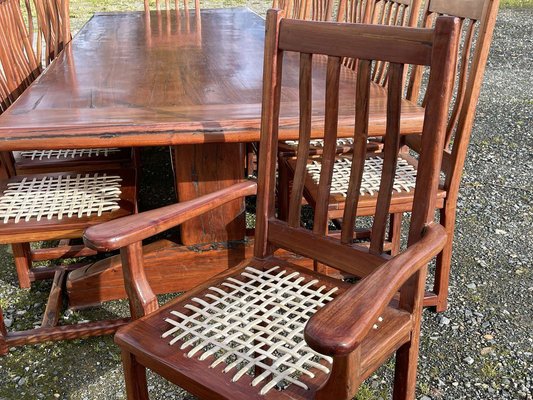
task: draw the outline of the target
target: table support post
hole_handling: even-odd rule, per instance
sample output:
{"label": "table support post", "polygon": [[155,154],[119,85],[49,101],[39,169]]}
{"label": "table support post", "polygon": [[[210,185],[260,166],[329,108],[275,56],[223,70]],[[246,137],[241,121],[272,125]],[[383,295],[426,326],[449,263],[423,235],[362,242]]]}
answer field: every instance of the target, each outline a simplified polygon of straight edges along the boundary
{"label": "table support post", "polygon": [[[173,146],[172,150],[177,196],[179,202],[190,200],[230,186],[244,179],[245,159],[245,145],[238,143],[212,143],[210,144]],[[221,242],[244,239],[245,233],[245,207],[244,200],[238,199],[180,225],[182,244],[190,245],[213,242]]]}

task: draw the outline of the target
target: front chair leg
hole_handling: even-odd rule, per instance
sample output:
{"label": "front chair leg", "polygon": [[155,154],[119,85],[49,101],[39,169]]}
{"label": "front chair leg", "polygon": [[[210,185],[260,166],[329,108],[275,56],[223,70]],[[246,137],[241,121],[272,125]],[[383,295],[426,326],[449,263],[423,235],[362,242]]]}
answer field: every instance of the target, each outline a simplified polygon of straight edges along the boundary
{"label": "front chair leg", "polygon": [[136,359],[134,355],[122,349],[122,360],[125,379],[127,399],[130,400],[149,400],[146,376],[146,369]]}
{"label": "front chair leg", "polygon": [[355,395],[361,382],[357,381],[355,377],[360,375],[360,346],[346,356],[334,356],[332,368],[329,378],[321,388],[317,390],[315,400],[329,400],[333,399],[340,400],[344,399],[347,400],[352,399]]}
{"label": "front chair leg", "polygon": [[31,265],[31,251],[29,243],[15,243],[11,245],[18,277],[19,283],[20,288],[26,289],[31,287],[30,271]]}
{"label": "front chair leg", "polygon": [[449,281],[451,266],[453,242],[454,234],[456,209],[449,210],[450,207],[447,203],[444,208],[440,210],[440,222],[445,228],[448,236],[446,243],[443,249],[436,259],[435,279],[433,291],[437,296],[436,312],[442,312],[446,311],[448,303],[448,299]]}

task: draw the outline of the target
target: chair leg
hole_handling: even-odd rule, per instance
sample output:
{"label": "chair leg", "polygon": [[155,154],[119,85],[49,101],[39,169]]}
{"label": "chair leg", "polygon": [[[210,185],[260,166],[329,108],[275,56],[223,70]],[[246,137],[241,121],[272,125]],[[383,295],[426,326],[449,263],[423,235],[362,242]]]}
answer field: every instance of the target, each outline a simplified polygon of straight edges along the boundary
{"label": "chair leg", "polygon": [[442,251],[437,257],[436,262],[435,279],[433,291],[437,296],[436,312],[444,312],[447,308],[448,300],[449,277],[451,269],[452,250],[455,224],[455,209],[450,211],[446,206],[440,210],[440,223],[445,227],[447,235],[448,235],[446,243]]}
{"label": "chair leg", "polygon": [[412,340],[405,344],[398,349],[396,353],[396,358],[394,382],[393,393],[393,400],[412,400],[415,398],[416,384],[416,378],[419,348],[418,347],[418,337],[410,339]]}
{"label": "chair leg", "polygon": [[401,231],[401,226],[403,214],[401,213],[390,214],[390,220],[389,235],[388,239],[391,243],[391,255],[393,256],[397,255],[400,249]]}
{"label": "chair leg", "polygon": [[19,283],[20,288],[30,288],[31,284],[30,274],[31,262],[31,252],[29,243],[16,243],[11,245],[18,277]]}
{"label": "chair leg", "polygon": [[146,376],[146,369],[136,360],[135,356],[126,350],[122,350],[122,361],[125,378],[126,392],[128,400],[149,400]]}
{"label": "chair leg", "polygon": [[7,337],[7,330],[4,322],[2,309],[0,306],[0,356],[6,355],[8,352],[8,347],[6,339]]}
{"label": "chair leg", "polygon": [[281,160],[278,164],[278,218],[286,222],[288,218],[288,214],[290,191],[290,180],[287,166]]}

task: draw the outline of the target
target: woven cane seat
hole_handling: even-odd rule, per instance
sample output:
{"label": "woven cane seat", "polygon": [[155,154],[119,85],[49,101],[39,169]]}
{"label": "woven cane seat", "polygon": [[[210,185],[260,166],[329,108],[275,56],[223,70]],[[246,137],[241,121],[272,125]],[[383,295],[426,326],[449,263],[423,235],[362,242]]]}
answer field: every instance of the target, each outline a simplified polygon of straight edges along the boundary
{"label": "woven cane seat", "polygon": [[[279,151],[286,156],[294,155],[297,150],[299,141],[297,140],[287,140],[279,143]],[[337,148],[336,153],[351,153],[353,150],[353,145],[354,141],[353,138],[338,138],[336,141]],[[322,154],[324,147],[324,139],[312,139],[309,143],[309,155]],[[381,142],[371,141],[367,141],[367,152],[371,153],[379,151],[383,148]]]}
{"label": "woven cane seat", "polygon": [[[363,174],[360,191],[360,195],[373,195],[378,193],[381,180],[381,176],[383,164],[383,158],[378,156],[371,156],[366,159]],[[346,198],[352,163],[351,157],[347,156],[340,156],[335,160],[331,188],[331,193],[340,195]],[[411,192],[415,187],[417,171],[414,166],[409,163],[404,159],[399,157],[397,161],[395,180],[393,187],[393,191],[400,192]],[[315,183],[319,182],[321,168],[321,164],[319,160],[313,160],[307,167],[308,172]]]}
{"label": "woven cane seat", "polygon": [[100,167],[103,165],[131,165],[132,151],[128,148],[83,148],[81,149],[41,150],[31,150],[14,152],[15,168],[19,171],[26,173],[36,171],[69,171],[74,167],[79,171],[93,170],[96,168],[100,169],[109,167]]}
{"label": "woven cane seat", "polygon": [[23,151],[17,152],[20,158],[31,160],[61,160],[72,159],[82,157],[94,158],[97,157],[107,157],[120,152],[120,148],[113,148],[91,149],[74,149],[52,150],[37,150]]}
{"label": "woven cane seat", "polygon": [[27,175],[21,175],[5,181],[0,182],[0,234],[6,234],[10,232],[24,232],[31,226],[31,232],[41,231],[45,232],[53,226],[64,226],[68,225],[70,230],[75,226],[82,230],[88,225],[132,213],[135,209],[135,172],[131,170],[123,170],[117,169],[98,172],[77,173],[73,172]]}
{"label": "woven cane seat", "polygon": [[[277,398],[281,391],[290,396],[300,393],[295,398],[304,397],[319,387],[326,379],[331,370],[332,359],[313,350],[305,343],[304,329],[307,322],[314,313],[351,286],[347,283],[308,272],[297,267],[273,265],[262,268],[253,266],[242,269],[231,276],[218,280],[201,291],[178,299],[146,317],[136,321],[119,331],[115,339],[120,345],[139,356],[155,357],[166,365],[176,369],[176,374],[200,372],[194,379],[201,379],[205,385],[220,383],[221,378],[230,390],[255,393],[249,398]],[[389,319],[404,326],[409,323],[409,316],[388,311],[376,323],[373,328],[377,336]],[[145,337],[151,337],[151,343],[145,346]],[[238,385],[239,389],[231,389],[231,385]]]}

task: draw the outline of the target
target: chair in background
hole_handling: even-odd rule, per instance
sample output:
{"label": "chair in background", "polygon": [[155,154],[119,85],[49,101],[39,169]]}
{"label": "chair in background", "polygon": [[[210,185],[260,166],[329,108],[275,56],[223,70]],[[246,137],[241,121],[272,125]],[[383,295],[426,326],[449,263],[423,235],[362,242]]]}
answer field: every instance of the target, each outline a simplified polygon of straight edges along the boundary
{"label": "chair in background", "polygon": [[[416,26],[422,0],[341,0],[338,5],[336,21],[344,23],[361,23],[398,26]],[[298,145],[298,141],[285,141],[280,143],[279,166],[279,183],[278,187],[280,218],[286,218],[289,193],[292,184],[291,169],[286,165],[287,159],[294,156]],[[377,61],[373,64],[372,79],[374,84],[386,88],[388,72],[388,63]],[[353,138],[348,138],[337,139],[337,153],[351,153],[353,146]],[[380,153],[384,145],[380,138],[370,138],[367,147],[368,153]],[[311,141],[310,155],[316,156],[321,154],[323,150],[323,139],[315,139]],[[347,57],[343,59],[344,67],[354,70],[356,63],[355,59]],[[399,226],[398,217],[393,217],[390,223]],[[407,68],[404,73],[404,80],[407,73]],[[359,233],[364,236],[364,232]]]}
{"label": "chair in background", "polygon": [[[179,7],[180,0],[175,0],[171,2],[170,0],[155,0],[155,10],[159,12],[162,11],[162,3],[164,3],[164,10],[169,11],[172,9],[172,5],[174,6],[174,10],[180,12],[180,5]],[[150,4],[150,0],[144,0],[144,7],[145,13],[150,13],[151,9]],[[188,5],[189,0],[183,0],[183,11],[189,11],[189,3]],[[200,10],[200,0],[194,0],[194,4],[195,10]]]}
{"label": "chair in background", "polygon": [[71,39],[69,3],[69,0],[33,0],[37,23],[37,29],[34,31],[33,24],[32,11],[30,6],[30,1],[26,2],[26,8],[28,12],[29,32],[33,44],[35,34],[35,48],[38,60],[47,66],[53,61]]}
{"label": "chair in background", "polygon": [[[40,75],[41,71],[55,59],[71,39],[69,11],[69,0],[34,0],[33,2],[27,1],[23,10],[26,14],[27,25],[22,36],[26,46],[26,65],[17,65],[14,57],[18,51],[12,44],[1,57],[5,69],[22,69],[22,75],[8,73],[4,76],[3,81],[7,88],[6,92],[0,92],[3,100],[3,107],[0,107],[0,112],[5,111],[10,104]],[[5,168],[8,168],[10,175],[52,172],[70,170],[82,171],[98,169],[119,168],[128,168],[136,164],[135,155],[131,149],[105,148],[102,149],[29,150],[4,153]],[[33,69],[31,75],[23,69],[28,67]]]}
{"label": "chair in background", "polygon": [[285,13],[285,18],[320,21],[331,21],[333,18],[334,0],[274,0],[272,7],[282,9]]}
{"label": "chair in background", "polygon": [[[447,309],[448,289],[456,208],[459,187],[484,71],[488,55],[498,8],[498,0],[473,0],[466,4],[459,0],[428,0],[425,7],[422,26],[428,27],[433,24],[437,16],[448,15],[457,17],[461,20],[462,43],[457,54],[458,66],[455,87],[456,94],[448,119],[442,168],[443,178],[439,187],[436,206],[440,211],[440,222],[446,228],[448,235],[447,245],[437,259],[435,278],[432,291],[426,294],[425,305],[434,307],[440,312]],[[398,159],[395,184],[390,211],[392,215],[389,233],[393,253],[397,251],[400,241],[402,213],[411,211],[414,194],[413,190],[416,176],[419,171],[416,153],[420,150],[421,135],[412,135],[404,137],[404,142],[413,153],[403,151]],[[346,174],[351,168],[353,156],[349,154],[342,154],[337,157],[332,183],[333,190],[329,202],[329,216],[333,219],[342,217],[346,204]],[[383,155],[368,154],[365,166],[366,182],[361,189],[362,196],[357,206],[359,215],[373,215],[377,202],[374,182],[378,181],[383,169]],[[308,174],[304,194],[311,206],[316,204],[319,188],[317,184],[321,164],[319,156],[309,160]],[[419,101],[424,107],[427,103],[426,97],[419,99],[419,94],[423,91],[422,78],[423,68],[416,67],[410,72],[406,94],[408,99],[414,102]],[[294,161],[288,160],[289,169],[294,170]]]}
{"label": "chair in background", "polygon": [[[444,229],[433,221],[449,97],[453,78],[458,22],[452,18],[438,19],[435,29],[412,31],[408,28],[361,25],[332,25],[326,23],[283,19],[281,10],[271,10],[267,13],[262,118],[254,257],[201,285],[160,308],[143,272],[142,240],[233,199],[255,193],[254,182],[244,182],[192,201],[150,211],[88,229],[83,237],[87,245],[98,250],[121,249],[123,269],[133,317],[138,319],[119,331],[114,338],[122,350],[128,399],[148,399],[145,366],[201,398],[242,399],[352,399],[362,381],[396,352],[395,398],[414,398],[423,294],[427,262],[442,249],[446,239]],[[311,127],[311,107],[301,107],[298,164],[288,222],[277,219],[274,212],[275,173],[278,141],[277,132],[283,52],[303,50],[300,56],[300,98],[304,105],[311,102],[312,59],[315,54],[328,55],[325,115],[325,150],[322,156],[333,165],[337,132],[339,80],[343,55],[359,59],[355,139],[355,154],[365,159],[371,60],[376,59],[390,62],[387,138],[384,151],[385,168],[393,172],[382,176],[370,250],[352,244],[355,207],[346,209],[342,242],[325,235],[331,168],[321,170],[319,202],[312,231],[300,227],[300,208]],[[415,186],[425,188],[416,192],[407,248],[393,259],[381,251],[399,145],[399,124],[403,69],[406,64],[426,64],[431,64],[428,101],[422,138],[421,170]],[[277,259],[274,252],[279,247],[351,273],[367,275],[365,279],[353,285]],[[362,169],[355,167],[350,178],[350,202],[357,202]],[[381,49],[392,47],[399,49],[393,55]],[[399,301],[392,300],[400,290]]]}
{"label": "chair in background", "polygon": [[[0,153],[3,179],[1,183],[0,208],[0,242],[12,244],[20,287],[29,288],[33,280],[53,278],[60,267],[32,269],[32,262],[96,254],[82,245],[70,245],[68,238],[79,238],[86,227],[99,222],[134,212],[136,208],[135,169],[117,169],[120,164],[112,170],[94,170],[100,163],[94,163],[89,171],[82,171],[85,167],[77,169],[84,157],[75,162],[68,154],[66,162],[55,162],[44,160],[33,160],[37,165],[21,169],[10,151]],[[3,112],[9,112],[8,108],[38,76],[41,70],[38,59],[33,51],[20,6],[17,0],[1,0],[0,5],[0,87],[0,102]],[[29,242],[60,239],[59,247],[31,250]],[[39,169],[45,174],[28,174]],[[61,151],[48,151],[49,155]],[[76,193],[83,197],[76,199]]]}

